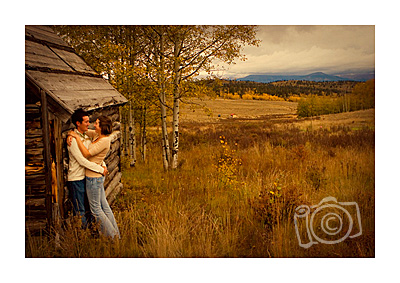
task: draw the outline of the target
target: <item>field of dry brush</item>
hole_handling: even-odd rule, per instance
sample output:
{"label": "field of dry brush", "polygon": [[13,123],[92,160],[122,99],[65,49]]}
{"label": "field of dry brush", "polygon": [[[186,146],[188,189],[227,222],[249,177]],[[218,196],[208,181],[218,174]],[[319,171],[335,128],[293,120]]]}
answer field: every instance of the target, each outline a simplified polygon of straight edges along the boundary
{"label": "field of dry brush", "polygon": [[[164,173],[161,161],[161,144],[158,131],[149,133],[148,160],[139,162],[135,168],[130,168],[126,160],[123,164],[123,177],[124,189],[112,206],[121,232],[121,240],[112,241],[102,238],[93,238],[90,233],[73,226],[66,230],[57,244],[47,238],[27,238],[26,253],[28,257],[268,257],[375,257],[375,143],[374,110],[361,111],[323,116],[311,119],[297,119],[294,114],[297,104],[288,102],[238,101],[215,100],[203,102],[209,111],[203,112],[201,107],[187,106],[182,113],[179,169]],[[294,223],[296,208],[301,205],[311,207],[327,197],[334,197],[340,203],[350,202],[358,204],[359,216],[354,209],[346,213],[343,209],[337,214],[343,221],[331,220],[326,228],[330,231],[341,225],[343,231],[327,236],[326,241],[344,240],[334,244],[319,243],[306,248],[300,246],[299,237],[305,241],[309,240],[307,231],[313,230],[316,236],[322,238],[323,227],[316,221],[311,223]],[[361,229],[361,235],[354,236]]]}

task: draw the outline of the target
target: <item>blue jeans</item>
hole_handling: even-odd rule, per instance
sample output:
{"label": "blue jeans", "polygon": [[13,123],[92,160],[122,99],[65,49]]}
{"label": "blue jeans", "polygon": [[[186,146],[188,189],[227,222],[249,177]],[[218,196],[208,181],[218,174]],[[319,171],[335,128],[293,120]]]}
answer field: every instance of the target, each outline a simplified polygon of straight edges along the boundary
{"label": "blue jeans", "polygon": [[88,200],[85,189],[85,179],[75,181],[68,181],[67,184],[70,192],[70,196],[73,206],[73,216],[80,216],[82,221],[82,228],[86,229],[88,225],[94,220],[91,214]]}
{"label": "blue jeans", "polygon": [[86,177],[86,191],[91,211],[100,224],[100,229],[104,235],[114,238],[116,236],[120,237],[119,230],[112,211],[106,199],[104,188],[104,177],[93,178],[91,177]]}

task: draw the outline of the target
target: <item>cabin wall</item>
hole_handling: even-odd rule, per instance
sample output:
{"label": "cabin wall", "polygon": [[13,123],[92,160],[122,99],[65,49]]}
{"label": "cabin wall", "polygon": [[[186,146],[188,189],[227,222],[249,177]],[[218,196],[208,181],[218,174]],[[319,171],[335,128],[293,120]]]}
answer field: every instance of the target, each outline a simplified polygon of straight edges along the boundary
{"label": "cabin wall", "polygon": [[[69,131],[75,128],[71,122],[63,123],[50,111],[48,115],[49,119],[50,147],[52,173],[51,207],[46,207],[46,176],[44,162],[44,155],[43,132],[41,119],[42,115],[41,111],[40,100],[26,89],[25,122],[25,150],[26,156],[25,160],[26,230],[31,233],[43,230],[47,227],[49,218],[55,227],[59,227],[61,219],[66,218],[72,214],[72,204],[69,197],[69,193],[67,185],[67,180],[69,159],[66,138]],[[113,123],[113,132],[111,142],[110,150],[106,156],[105,160],[109,173],[106,177],[104,185],[108,202],[111,204],[123,186],[121,182],[121,164],[120,157],[121,153],[120,148],[121,140],[119,110],[119,106],[113,106],[88,112],[91,121],[101,115],[109,116]],[[49,217],[49,210],[51,211],[51,217]]]}
{"label": "cabin wall", "polygon": [[[26,96],[25,115],[25,177],[26,229],[30,232],[36,232],[45,229],[48,224],[52,224],[57,227],[60,223],[60,216],[63,210],[63,206],[64,194],[63,186],[65,182],[61,173],[63,168],[62,161],[62,154],[61,121],[53,114],[47,111],[49,137],[48,144],[50,155],[50,172],[46,172],[45,159],[45,151],[43,131],[42,115],[41,102],[33,95]],[[47,191],[46,186],[46,173],[50,174],[51,186],[51,190]]]}
{"label": "cabin wall", "polygon": [[43,135],[41,121],[41,117],[40,104],[39,100],[29,99],[31,100],[26,100],[25,111],[25,205],[26,229],[29,231],[43,230],[47,226],[47,215],[45,202],[46,198],[46,191],[45,176],[43,152],[44,152]]}

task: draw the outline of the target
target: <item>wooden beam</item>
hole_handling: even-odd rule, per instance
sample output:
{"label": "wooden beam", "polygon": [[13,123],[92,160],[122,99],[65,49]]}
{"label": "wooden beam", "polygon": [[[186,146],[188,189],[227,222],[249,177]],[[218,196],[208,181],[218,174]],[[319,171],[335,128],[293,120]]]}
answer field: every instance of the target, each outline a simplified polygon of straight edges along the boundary
{"label": "wooden beam", "polygon": [[62,136],[62,124],[60,120],[56,117],[54,121],[55,121],[54,129],[55,145],[56,158],[57,184],[58,191],[57,196],[58,194],[58,199],[57,201],[59,205],[60,211],[60,215],[64,215],[64,206],[63,208],[64,200],[64,187],[63,168],[64,170],[63,163],[63,141],[64,143]]}
{"label": "wooden beam", "polygon": [[48,228],[50,228],[52,223],[52,192],[51,161],[50,156],[51,158],[50,143],[49,124],[47,104],[47,99],[45,91],[41,89],[40,92],[41,96],[42,128],[43,133],[44,155],[45,176],[46,192],[46,211]]}
{"label": "wooden beam", "polygon": [[60,49],[70,52],[75,53],[75,51],[73,48],[66,45],[65,46],[48,41],[42,40],[34,37],[30,35],[25,35],[25,40],[36,42],[42,44],[42,45],[46,45]]}
{"label": "wooden beam", "polygon": [[33,66],[28,64],[25,65],[25,70],[30,70],[43,72],[48,73],[65,74],[70,75],[85,76],[90,77],[103,78],[101,75],[90,73],[78,71],[72,71],[56,69],[48,67]]}

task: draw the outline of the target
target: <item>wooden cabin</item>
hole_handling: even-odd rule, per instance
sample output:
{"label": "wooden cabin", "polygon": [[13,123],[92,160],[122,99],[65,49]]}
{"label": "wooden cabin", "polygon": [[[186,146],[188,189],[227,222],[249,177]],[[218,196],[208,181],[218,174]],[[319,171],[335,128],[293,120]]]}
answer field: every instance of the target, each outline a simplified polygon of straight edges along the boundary
{"label": "wooden cabin", "polygon": [[98,74],[79,57],[49,26],[25,26],[25,155],[25,191],[26,231],[31,233],[59,225],[71,212],[71,205],[66,184],[69,160],[65,139],[69,130],[75,128],[70,119],[74,111],[81,108],[89,113],[90,121],[101,115],[109,116],[113,122],[113,136],[110,150],[105,160],[109,173],[105,180],[106,199],[111,203],[122,188],[120,158],[121,154],[120,147],[121,140],[119,108],[126,103],[127,99],[111,86],[102,76]]}

